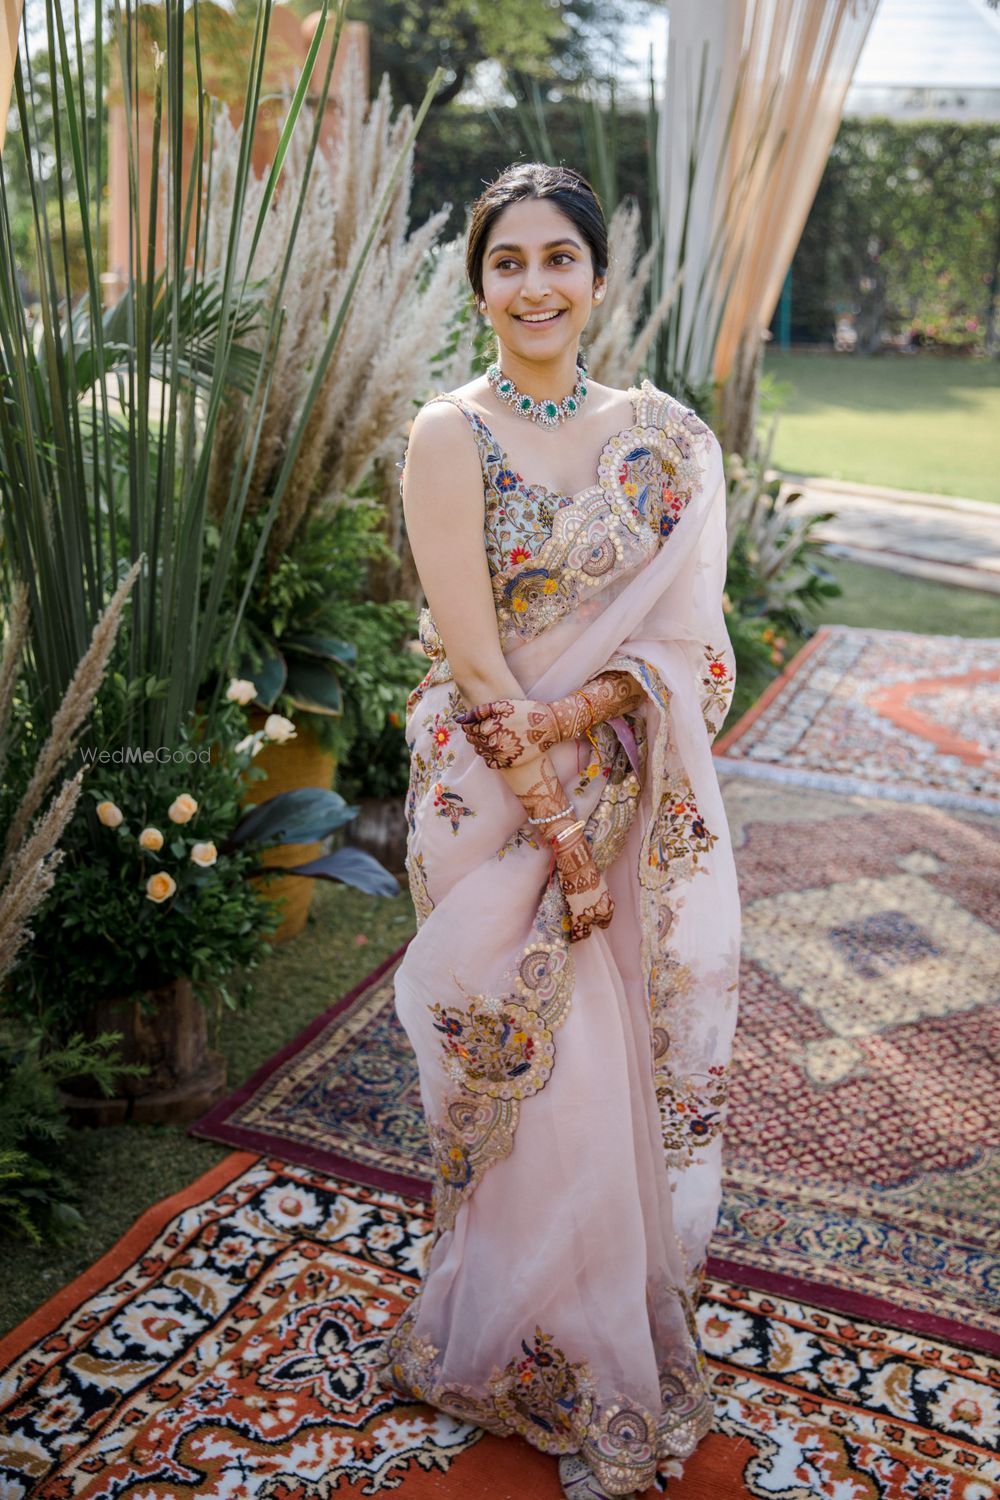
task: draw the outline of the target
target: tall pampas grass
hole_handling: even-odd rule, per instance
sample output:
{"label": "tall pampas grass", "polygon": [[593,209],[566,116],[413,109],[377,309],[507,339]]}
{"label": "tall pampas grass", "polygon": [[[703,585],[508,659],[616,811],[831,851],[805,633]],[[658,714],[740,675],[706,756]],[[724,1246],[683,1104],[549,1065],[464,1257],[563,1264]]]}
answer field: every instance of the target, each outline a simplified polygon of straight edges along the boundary
{"label": "tall pampas grass", "polygon": [[[409,419],[432,391],[467,378],[472,362],[471,336],[460,336],[445,356],[464,295],[460,247],[437,243],[449,211],[445,207],[411,232],[409,224],[413,155],[411,147],[358,285],[309,421],[269,538],[266,559],[270,570],[313,514],[341,503],[390,456],[402,450]],[[341,95],[340,132],[336,147],[312,172],[295,235],[298,270],[286,283],[282,337],[277,370],[258,411],[262,434],[249,477],[247,509],[251,514],[265,506],[284,453],[285,437],[299,408],[327,330],[413,121],[406,105],[394,116],[387,77],[369,105],[358,61],[353,60]],[[259,244],[252,275],[265,292],[273,269],[283,258],[292,231],[305,152],[294,137],[285,163],[286,185],[270,210],[269,234]],[[239,155],[239,135],[224,113],[216,123],[213,156],[218,172],[208,225],[207,256],[209,267],[223,254],[225,228],[233,211],[227,187]],[[216,437],[212,458],[211,503],[218,504],[230,486],[236,452],[226,433],[239,434],[246,425],[245,397],[239,397]],[[249,189],[243,214],[253,221],[259,184]]]}
{"label": "tall pampas grass", "polygon": [[[30,920],[51,889],[62,854],[58,844],[76,809],[86,768],[82,767],[71,778],[64,780],[47,808],[36,817],[59,771],[76,748],[78,733],[89,717],[96,693],[103,679],[120,624],[122,612],[143,560],[139,558],[122,580],[94,628],[90,644],[79,663],[41,749],[33,773],[8,825],[0,871],[0,976],[8,972],[23,945],[31,938]],[[22,581],[12,591],[3,653],[0,662],[0,741],[5,765],[15,690],[28,632],[29,613],[28,590]]]}
{"label": "tall pampas grass", "polygon": [[592,379],[616,387],[627,387],[635,381],[674,302],[679,276],[643,319],[643,309],[659,252],[656,244],[640,255],[640,210],[635,200],[625,199],[616,206],[608,225],[609,247],[609,273],[605,298],[594,309],[588,327],[586,344],[588,371]]}

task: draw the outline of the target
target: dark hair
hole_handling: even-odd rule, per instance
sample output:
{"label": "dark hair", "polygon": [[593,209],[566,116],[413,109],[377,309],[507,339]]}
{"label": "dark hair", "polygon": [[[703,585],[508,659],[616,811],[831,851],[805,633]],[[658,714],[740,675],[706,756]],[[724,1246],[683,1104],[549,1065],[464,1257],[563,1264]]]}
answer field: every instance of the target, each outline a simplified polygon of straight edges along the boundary
{"label": "dark hair", "polygon": [[549,199],[574,223],[590,249],[596,278],[603,278],[607,272],[609,255],[607,225],[602,207],[595,191],[587,179],[571,168],[534,162],[512,165],[504,170],[473,203],[466,245],[466,273],[477,301],[483,294],[482,266],[490,231],[502,211],[510,204],[528,199]]}

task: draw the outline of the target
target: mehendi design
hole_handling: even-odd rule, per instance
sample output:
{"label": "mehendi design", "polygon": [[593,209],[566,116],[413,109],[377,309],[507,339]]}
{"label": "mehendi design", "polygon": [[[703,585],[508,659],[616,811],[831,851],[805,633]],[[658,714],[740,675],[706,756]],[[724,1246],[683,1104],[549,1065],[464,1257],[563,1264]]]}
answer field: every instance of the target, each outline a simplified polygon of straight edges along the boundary
{"label": "mehendi design", "polygon": [[506,769],[526,763],[559,742],[560,737],[551,706],[546,703],[524,700],[499,699],[480,704],[455,715],[470,744],[492,769]]}
{"label": "mehendi design", "polygon": [[641,704],[646,695],[629,674],[616,671],[603,673],[589,680],[578,689],[561,699],[554,701],[550,706],[555,716],[561,741],[578,737],[589,728],[618,716],[634,712]]}

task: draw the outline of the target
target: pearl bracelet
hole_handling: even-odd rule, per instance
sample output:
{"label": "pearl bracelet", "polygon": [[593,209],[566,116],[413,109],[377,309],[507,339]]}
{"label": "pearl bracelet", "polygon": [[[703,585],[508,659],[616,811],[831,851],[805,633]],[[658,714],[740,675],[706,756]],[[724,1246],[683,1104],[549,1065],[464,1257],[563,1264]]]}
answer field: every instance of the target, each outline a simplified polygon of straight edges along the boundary
{"label": "pearl bracelet", "polygon": [[528,817],[527,821],[532,824],[537,825],[544,825],[565,816],[573,814],[575,810],[572,806],[568,806],[551,814],[540,817]]}

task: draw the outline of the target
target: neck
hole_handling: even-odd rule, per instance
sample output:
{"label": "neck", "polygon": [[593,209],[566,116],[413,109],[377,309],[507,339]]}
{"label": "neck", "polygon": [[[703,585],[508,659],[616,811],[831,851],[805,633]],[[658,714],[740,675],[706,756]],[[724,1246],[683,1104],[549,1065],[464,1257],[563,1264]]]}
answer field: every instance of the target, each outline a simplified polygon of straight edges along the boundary
{"label": "neck", "polygon": [[497,361],[504,375],[513,381],[519,391],[537,401],[548,400],[560,401],[572,392],[577,381],[578,369],[576,364],[577,346],[569,348],[550,360],[537,360],[525,359],[501,345]]}

